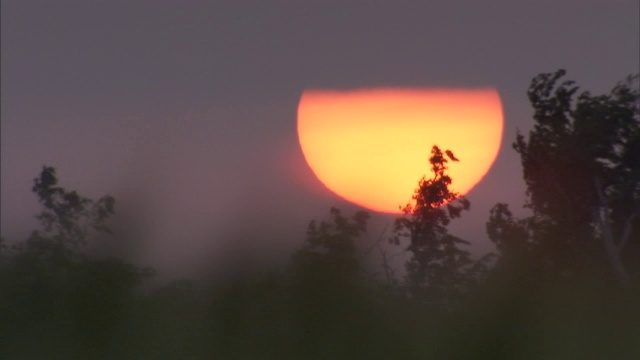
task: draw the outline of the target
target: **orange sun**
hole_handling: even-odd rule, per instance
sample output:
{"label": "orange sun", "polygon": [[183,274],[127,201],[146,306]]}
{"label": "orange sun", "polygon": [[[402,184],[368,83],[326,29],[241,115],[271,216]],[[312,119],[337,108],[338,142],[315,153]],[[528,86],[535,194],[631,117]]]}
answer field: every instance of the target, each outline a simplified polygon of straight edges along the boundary
{"label": "orange sun", "polygon": [[452,189],[465,195],[482,179],[493,163],[500,147],[503,127],[503,118],[500,97],[495,89],[444,89],[381,88],[346,91],[308,90],[302,94],[298,109],[298,138],[307,162],[321,182],[339,196],[369,209],[382,212],[397,213],[400,205],[409,202],[421,176],[430,176],[429,156],[432,145],[451,150],[461,162],[449,162],[449,173],[453,180]]}

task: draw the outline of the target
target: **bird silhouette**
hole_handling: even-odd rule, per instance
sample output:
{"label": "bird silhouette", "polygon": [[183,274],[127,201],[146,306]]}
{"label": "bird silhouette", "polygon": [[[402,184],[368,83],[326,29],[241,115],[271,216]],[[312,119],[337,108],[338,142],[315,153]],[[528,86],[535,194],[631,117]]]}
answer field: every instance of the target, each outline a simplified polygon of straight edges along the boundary
{"label": "bird silhouette", "polygon": [[445,152],[448,157],[453,161],[459,161],[454,155],[452,151],[448,150],[445,151]]}

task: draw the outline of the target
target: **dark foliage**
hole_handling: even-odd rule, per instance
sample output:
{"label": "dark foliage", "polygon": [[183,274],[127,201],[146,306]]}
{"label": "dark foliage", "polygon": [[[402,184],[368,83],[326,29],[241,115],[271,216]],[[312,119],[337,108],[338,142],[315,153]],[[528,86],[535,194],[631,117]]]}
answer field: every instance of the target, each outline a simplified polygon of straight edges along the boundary
{"label": "dark foliage", "polygon": [[422,177],[413,196],[414,204],[408,204],[402,208],[405,215],[396,220],[391,242],[398,245],[408,238],[409,244],[407,248],[412,256],[407,265],[407,284],[411,294],[431,303],[444,305],[457,301],[464,292],[468,291],[483,263],[476,263],[470,256],[469,251],[464,249],[468,242],[448,233],[447,227],[452,220],[461,216],[462,212],[469,209],[470,205],[469,201],[449,189],[453,180],[446,174],[448,160],[458,161],[450,150],[442,152],[437,146],[433,146],[430,161],[433,177],[429,179]]}
{"label": "dark foliage", "polygon": [[35,179],[33,189],[44,209],[38,217],[42,225],[42,231],[36,231],[25,241],[5,250],[0,260],[0,316],[3,320],[0,329],[0,338],[7,340],[3,347],[9,354],[30,354],[26,358],[39,357],[45,353],[50,358],[102,358],[114,344],[114,338],[129,317],[129,307],[137,288],[149,273],[117,258],[93,258],[81,250],[91,236],[91,230],[108,231],[104,223],[114,212],[114,199],[108,196],[95,201],[83,197],[74,191],[68,191],[58,185],[55,169],[45,166],[39,177]]}
{"label": "dark foliage", "polygon": [[554,73],[542,74],[534,78],[527,93],[534,109],[535,126],[527,137],[519,133],[513,145],[521,157],[528,198],[527,206],[534,213],[531,217],[521,220],[514,220],[505,204],[499,204],[493,209],[487,228],[490,237],[497,245],[504,258],[527,258],[532,270],[545,279],[573,279],[584,276],[601,278],[613,274],[621,284],[629,284],[628,268],[635,266],[639,258],[640,240],[640,91],[637,87],[637,77],[630,77],[613,88],[610,94],[595,96],[586,91],[578,94],[579,89],[573,81],[558,82],[565,74],[564,69]]}

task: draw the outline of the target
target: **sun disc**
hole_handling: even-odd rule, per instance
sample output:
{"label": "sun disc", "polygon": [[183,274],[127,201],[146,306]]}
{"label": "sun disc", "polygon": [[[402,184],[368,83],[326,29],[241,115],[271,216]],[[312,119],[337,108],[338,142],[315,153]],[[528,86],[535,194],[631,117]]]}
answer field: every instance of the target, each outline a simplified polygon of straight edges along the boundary
{"label": "sun disc", "polygon": [[400,205],[410,200],[420,178],[430,175],[429,157],[432,145],[438,145],[442,150],[451,149],[461,162],[449,162],[449,173],[453,180],[452,189],[462,194],[468,193],[485,175],[496,158],[501,142],[503,126],[502,108],[499,96],[495,89],[443,89],[378,88],[345,91],[327,90],[305,90],[298,105],[298,137],[305,159],[320,181],[333,192],[349,201],[375,211],[397,213]]}

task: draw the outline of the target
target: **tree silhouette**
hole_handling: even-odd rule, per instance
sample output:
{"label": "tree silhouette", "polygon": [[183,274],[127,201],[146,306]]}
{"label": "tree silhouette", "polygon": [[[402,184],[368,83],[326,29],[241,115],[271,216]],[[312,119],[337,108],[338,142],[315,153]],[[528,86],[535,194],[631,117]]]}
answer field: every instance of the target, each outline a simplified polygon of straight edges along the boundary
{"label": "tree silhouette", "polygon": [[355,291],[362,276],[362,269],[356,257],[356,247],[355,240],[365,232],[369,214],[363,211],[358,212],[350,218],[343,216],[340,210],[334,207],[330,209],[331,221],[310,221],[307,232],[307,239],[305,245],[293,254],[291,268],[296,288],[300,289],[305,296],[312,296],[307,300],[314,302],[321,297],[328,302],[345,300],[331,299],[332,296],[345,296]]}
{"label": "tree silhouette", "polygon": [[526,206],[534,213],[526,220],[514,220],[505,204],[498,204],[492,211],[487,230],[490,237],[506,255],[527,252],[547,274],[562,278],[610,270],[621,284],[629,284],[629,275],[624,263],[624,254],[631,246],[637,249],[640,221],[640,92],[637,87],[638,77],[630,77],[613,88],[610,94],[595,96],[586,91],[577,95],[579,89],[573,81],[558,82],[565,74],[564,69],[553,73],[540,74],[532,80],[528,93],[534,112],[535,125],[526,138],[519,132],[513,146],[521,158],[528,199]]}
{"label": "tree silhouette", "polygon": [[43,227],[43,234],[37,231],[33,234],[33,238],[41,238],[45,237],[52,241],[55,245],[67,251],[77,251],[81,246],[86,244],[87,238],[91,230],[111,232],[105,225],[105,221],[114,214],[115,199],[110,196],[105,196],[96,201],[81,196],[75,191],[69,191],[59,186],[56,171],[53,167],[44,166],[39,177],[34,179],[33,191],[38,197],[39,202],[43,205],[44,209],[37,217]]}
{"label": "tree silhouette", "polygon": [[[350,217],[344,216],[339,209],[332,207],[330,211],[330,220],[317,222],[312,220],[308,226],[306,242],[303,247],[294,253],[291,264],[293,312],[302,350],[301,358],[328,358],[345,357],[345,354],[365,350],[360,344],[370,330],[368,323],[371,319],[371,315],[368,311],[368,293],[365,288],[364,273],[357,257],[357,247],[355,241],[365,233],[369,214],[360,210]],[[349,346],[340,345],[341,341],[350,342]]]}
{"label": "tree silhouette", "polygon": [[[55,168],[44,166],[39,176],[34,179],[33,191],[44,208],[37,217],[43,229],[34,231],[26,240],[12,247],[0,259],[0,315],[4,323],[0,333],[1,338],[18,339],[6,346],[7,351],[39,357],[44,354],[57,353],[64,357],[97,358],[106,357],[112,347],[113,335],[125,320],[136,288],[150,273],[120,259],[91,256],[83,251],[94,230],[101,232],[110,232],[105,223],[114,212],[114,199],[108,195],[96,201],[83,197],[75,191],[69,191],[59,186]],[[28,345],[25,340],[43,346],[33,347]]]}
{"label": "tree silhouette", "polygon": [[458,161],[451,151],[447,150],[443,153],[437,146],[433,146],[430,159],[432,177],[428,179],[423,177],[420,181],[413,197],[414,202],[408,204],[402,208],[404,215],[396,220],[391,242],[398,245],[407,238],[409,243],[407,249],[412,255],[407,264],[407,283],[412,294],[438,304],[444,304],[457,298],[468,288],[473,277],[472,273],[478,269],[477,264],[472,260],[468,251],[462,248],[470,243],[448,233],[447,227],[451,220],[460,217],[462,212],[469,209],[470,205],[469,201],[450,189],[452,180],[446,173],[448,161]]}
{"label": "tree silhouette", "polygon": [[330,210],[331,222],[322,221],[318,225],[316,221],[311,221],[307,230],[307,241],[303,248],[294,254],[294,264],[311,269],[317,266],[323,267],[322,274],[333,274],[328,276],[351,277],[360,269],[355,257],[356,247],[354,241],[366,231],[366,226],[369,214],[363,211],[359,211],[351,218],[344,217],[339,209],[332,207]]}

